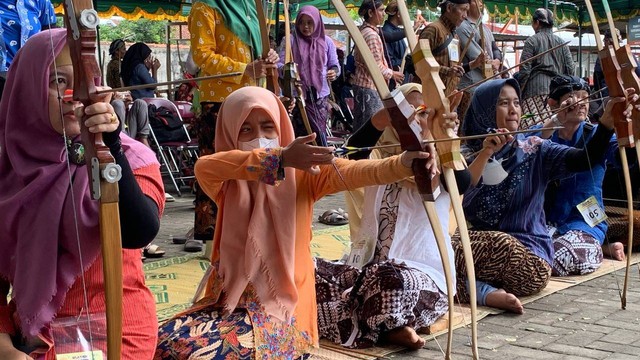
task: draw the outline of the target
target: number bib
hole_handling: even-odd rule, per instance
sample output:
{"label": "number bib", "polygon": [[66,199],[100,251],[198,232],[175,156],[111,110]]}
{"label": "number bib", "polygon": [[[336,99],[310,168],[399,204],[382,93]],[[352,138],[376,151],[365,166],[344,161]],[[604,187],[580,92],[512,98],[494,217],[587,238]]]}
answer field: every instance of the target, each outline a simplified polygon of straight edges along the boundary
{"label": "number bib", "polygon": [[608,218],[604,211],[600,206],[594,196],[592,196],[576,206],[578,210],[581,214],[585,221],[589,226],[594,227]]}
{"label": "number bib", "polygon": [[455,38],[449,43],[448,48],[449,58],[451,62],[459,63],[460,61],[459,46],[459,39]]}

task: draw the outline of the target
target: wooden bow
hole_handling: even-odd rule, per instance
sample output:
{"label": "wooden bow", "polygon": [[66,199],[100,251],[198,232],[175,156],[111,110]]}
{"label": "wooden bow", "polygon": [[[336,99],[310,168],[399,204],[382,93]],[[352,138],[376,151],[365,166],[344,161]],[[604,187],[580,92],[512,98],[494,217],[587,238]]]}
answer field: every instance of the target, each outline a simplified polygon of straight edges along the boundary
{"label": "wooden bow", "polygon": [[[469,290],[471,313],[472,347],[473,359],[479,359],[477,339],[477,303],[475,270],[466,220],[462,206],[462,202],[453,170],[463,170],[467,167],[460,154],[460,142],[452,129],[444,130],[444,122],[443,115],[451,112],[449,101],[444,93],[445,87],[439,75],[439,65],[431,53],[428,40],[422,40],[418,41],[411,28],[408,11],[405,0],[398,0],[398,6],[404,25],[409,47],[413,49],[412,56],[416,73],[420,77],[423,88],[422,95],[426,107],[435,110],[434,121],[430,124],[432,137],[437,141],[436,146],[443,171],[445,180],[449,193],[460,235],[465,261]],[[449,326],[451,331],[454,315],[450,312]],[[453,337],[449,333],[449,341]],[[445,139],[452,141],[438,141]]]}
{"label": "wooden bow", "polygon": [[[303,123],[308,134],[312,134],[313,130],[310,124],[306,108],[305,100],[297,65],[294,60],[292,54],[291,38],[290,33],[289,0],[283,0],[285,24],[285,57],[283,71],[283,96],[295,101]],[[313,140],[313,145],[318,145],[317,140]],[[318,24],[315,26],[322,26],[322,24]]]}
{"label": "wooden bow", "polygon": [[[269,32],[266,19],[266,15],[264,9],[262,0],[255,0],[257,15],[261,33],[262,53],[262,59],[264,60],[268,58],[270,47]],[[279,96],[280,93],[277,69],[272,67],[267,69],[267,74],[266,85],[267,89]]]}
{"label": "wooden bow", "polygon": [[[349,13],[343,3],[339,0],[332,0],[332,3],[346,27],[359,51],[362,58],[367,67],[388,114],[392,121],[392,125],[397,132],[400,140],[402,149],[411,151],[424,150],[421,140],[419,129],[414,130],[409,124],[413,117],[414,111],[412,107],[398,89],[391,93],[367,44],[360,31],[351,18]],[[446,244],[446,239],[436,210],[434,201],[440,192],[437,176],[433,177],[426,171],[424,159],[415,159],[412,165],[416,183],[423,198],[423,204],[430,222],[432,226],[442,261],[443,269],[447,285],[450,318],[449,325],[449,336],[446,357],[451,358],[451,351],[453,324],[453,287],[451,269]]]}
{"label": "wooden bow", "polygon": [[[633,134],[632,124],[628,118],[622,114],[626,110],[627,102],[616,103],[611,111],[614,118],[614,125],[619,147],[619,150],[628,200],[628,249],[627,264],[623,289],[620,295],[622,309],[626,309],[626,295],[628,287],[628,280],[630,265],[631,250],[633,242],[633,201],[628,161],[626,155],[625,148],[635,146]],[[598,49],[605,81],[609,90],[610,97],[627,97],[627,93],[621,75],[621,68],[614,49],[603,44],[597,24],[597,19],[590,0],[585,1],[590,16]],[[617,44],[617,38],[615,35],[615,27],[611,27],[612,36],[615,40],[614,44]],[[603,4],[608,10],[608,3],[603,0]]]}
{"label": "wooden bow", "polygon": [[[122,270],[122,254],[121,233],[118,202],[118,181],[121,176],[121,170],[103,141],[102,134],[91,134],[84,124],[85,116],[80,121],[82,142],[84,146],[92,198],[99,201],[99,218],[101,247],[106,303],[107,335],[107,360],[117,360],[121,359],[122,335],[122,299],[123,295]],[[100,21],[91,0],[65,0],[64,4],[67,28],[67,44],[70,50],[74,74],[74,100],[82,102],[85,107],[98,101],[96,94],[96,84],[100,84],[101,72],[95,57],[96,39],[96,28]]]}
{"label": "wooden bow", "polygon": [[[479,0],[474,3],[478,10],[479,16],[479,23],[480,43],[480,47],[483,52],[489,52],[485,48],[486,40],[484,24],[482,20],[482,12],[480,11]],[[489,59],[485,59],[483,66],[482,73],[484,78],[492,78],[494,74],[493,67]]]}
{"label": "wooden bow", "polygon": [[[616,34],[614,21],[612,17],[610,8],[607,0],[603,0],[603,5],[608,21],[612,37],[614,50],[620,69],[620,74],[624,89],[633,88],[640,96],[640,80],[636,74],[637,64],[628,44],[624,46],[620,45]],[[630,273],[631,259],[633,240],[633,223],[634,219],[633,212],[633,204],[632,193],[629,192],[631,184],[626,179],[630,177],[628,165],[622,169],[625,177],[625,184],[629,189],[627,192],[628,199],[627,203],[628,207],[628,236],[627,259],[623,289],[622,302],[622,308],[625,309],[626,294],[628,287],[628,278]],[[635,142],[631,139],[628,147],[635,147],[639,163],[640,161],[640,112],[634,106],[632,114],[632,129]]]}

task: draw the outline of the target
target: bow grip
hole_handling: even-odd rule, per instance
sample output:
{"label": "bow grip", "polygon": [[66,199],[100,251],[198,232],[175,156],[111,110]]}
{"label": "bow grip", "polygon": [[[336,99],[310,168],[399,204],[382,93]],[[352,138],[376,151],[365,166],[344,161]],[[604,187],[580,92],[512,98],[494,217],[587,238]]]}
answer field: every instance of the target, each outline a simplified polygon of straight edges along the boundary
{"label": "bow grip", "polygon": [[[402,150],[407,151],[424,151],[420,129],[409,126],[415,115],[413,107],[408,102],[402,93],[397,89],[392,92],[391,97],[382,101],[390,117],[392,126],[397,132]],[[412,169],[419,192],[424,200],[433,202],[440,194],[439,180],[438,176],[433,176],[427,171],[426,167],[427,159],[414,159],[412,163]]]}
{"label": "bow grip", "polygon": [[[627,93],[624,87],[621,75],[621,69],[617,59],[613,47],[607,46],[599,52],[605,79],[609,92],[610,97],[627,97]],[[626,101],[614,105],[612,109],[612,115],[614,119],[614,125],[619,147],[633,147],[635,143],[633,135],[633,131],[632,124],[629,118],[622,114],[628,106]]]}

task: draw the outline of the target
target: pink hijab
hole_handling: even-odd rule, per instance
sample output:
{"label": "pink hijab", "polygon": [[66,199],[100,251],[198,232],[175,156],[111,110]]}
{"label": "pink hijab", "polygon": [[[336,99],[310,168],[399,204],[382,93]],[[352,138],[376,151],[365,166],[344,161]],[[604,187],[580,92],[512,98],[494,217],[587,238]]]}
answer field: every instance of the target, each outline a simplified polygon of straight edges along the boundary
{"label": "pink hijab", "polygon": [[[25,335],[35,335],[52,320],[63,303],[68,290],[79,276],[92,264],[100,252],[98,204],[90,198],[87,170],[85,166],[67,165],[65,141],[53,128],[49,120],[48,103],[49,68],[66,43],[66,29],[55,29],[34,35],[18,53],[10,68],[0,108],[0,212],[2,219],[0,226],[0,276],[13,285],[12,295],[16,304],[22,330]],[[122,144],[132,169],[158,163],[153,154],[143,145],[125,135],[121,135]],[[70,188],[70,176],[74,184]]]}
{"label": "pink hijab", "polygon": [[[325,33],[325,29],[320,12],[315,6],[307,5],[300,8],[295,22],[296,30],[294,37],[294,45],[292,50],[294,61],[300,66],[300,75],[303,83],[306,87],[313,86],[319,94],[326,82],[326,69],[328,60],[327,55],[327,47]],[[297,31],[298,26],[302,15],[306,15],[313,19],[315,27],[311,36],[306,37]]]}
{"label": "pink hijab", "polygon": [[[280,320],[288,320],[296,306],[298,297],[294,279],[295,256],[296,186],[294,168],[285,168],[285,180],[274,186],[255,181],[235,180],[225,181],[221,190],[226,194],[222,212],[222,221],[215,231],[220,231],[220,252],[219,273],[222,278],[225,295],[224,305],[227,310],[234,309],[249,283],[254,287],[257,296],[266,313]],[[216,128],[215,148],[217,152],[239,149],[237,139],[242,125],[252,110],[258,108],[266,110],[278,130],[280,143],[283,148],[294,140],[294,131],[285,108],[276,96],[265,89],[257,87],[244,87],[232,93],[223,103],[219,113]]]}

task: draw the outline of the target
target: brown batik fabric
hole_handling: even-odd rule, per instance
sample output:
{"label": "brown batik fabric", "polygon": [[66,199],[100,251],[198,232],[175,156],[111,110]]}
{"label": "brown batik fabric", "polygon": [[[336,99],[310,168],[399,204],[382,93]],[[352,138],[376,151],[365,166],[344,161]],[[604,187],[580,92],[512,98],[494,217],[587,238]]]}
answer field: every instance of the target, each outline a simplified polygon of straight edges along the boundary
{"label": "brown batik fabric", "polygon": [[[474,263],[476,279],[487,283],[497,288],[501,288],[517,296],[527,296],[535,294],[545,288],[551,278],[551,266],[544,260],[533,253],[514,237],[506,233],[495,231],[469,231],[472,252]],[[457,295],[461,303],[469,303],[469,297],[467,287],[466,268],[461,241],[457,232],[452,238],[452,244],[455,255],[455,262],[457,277]]]}
{"label": "brown batik fabric", "polygon": [[[608,230],[606,236],[605,244],[616,242],[622,242],[626,248],[628,241],[628,213],[627,208],[614,206],[605,206],[605,210],[607,217]],[[634,210],[634,217],[633,246],[636,247],[640,246],[640,210]]]}
{"label": "brown batik fabric", "polygon": [[552,267],[552,276],[559,276],[582,275],[592,273],[601,266],[603,258],[602,248],[599,241],[588,233],[577,230],[570,230],[564,234],[555,236],[553,240],[554,248],[554,257]]}
{"label": "brown batik fabric", "polygon": [[373,346],[378,342],[382,333],[403,326],[408,326],[418,329],[429,326],[448,311],[448,301],[446,296],[426,273],[393,261],[386,261],[365,266],[361,271],[351,266],[329,262],[321,259],[317,259],[316,280],[316,292],[318,307],[318,323],[320,335],[332,342],[354,348],[365,348]]}
{"label": "brown batik fabric", "polygon": [[335,343],[354,348],[364,348],[374,346],[378,341],[382,333],[403,326],[410,326],[417,329],[429,326],[448,311],[448,299],[427,274],[404,264],[387,258],[395,230],[398,211],[400,187],[396,184],[386,186],[381,204],[378,240],[373,261],[360,270],[352,266],[316,259],[316,292],[318,307],[318,322],[320,335]]}
{"label": "brown batik fabric", "polygon": [[535,125],[544,123],[547,120],[552,116],[551,110],[547,102],[547,95],[535,95],[523,100],[521,104],[523,117],[520,123],[520,129],[525,130]]}
{"label": "brown batik fabric", "polygon": [[[209,198],[199,186],[196,180],[194,185],[195,195],[195,200],[194,239],[207,241],[212,240],[216,223],[217,207],[213,200]],[[196,118],[192,126],[193,131],[198,140],[199,156],[209,155],[214,153],[214,145],[216,121],[218,112],[220,108],[221,103],[201,103],[202,111],[200,116]]]}

